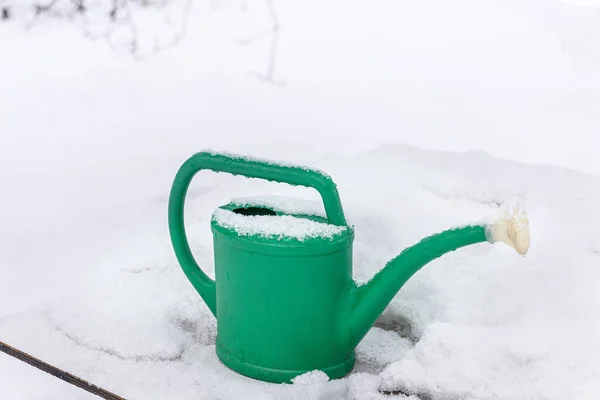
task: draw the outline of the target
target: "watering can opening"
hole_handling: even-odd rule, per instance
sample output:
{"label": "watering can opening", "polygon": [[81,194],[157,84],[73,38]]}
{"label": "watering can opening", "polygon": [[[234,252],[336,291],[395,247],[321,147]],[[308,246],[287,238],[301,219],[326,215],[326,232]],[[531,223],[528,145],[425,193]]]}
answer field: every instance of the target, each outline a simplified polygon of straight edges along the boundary
{"label": "watering can opening", "polygon": [[333,225],[329,222],[326,216],[321,216],[304,208],[298,206],[298,201],[302,204],[302,199],[284,198],[287,207],[277,203],[283,200],[263,196],[255,198],[237,199],[214,210],[211,223],[215,240],[228,242],[232,246],[238,249],[242,248],[257,253],[269,253],[274,256],[281,255],[314,255],[331,253],[350,246],[354,236],[353,227]]}
{"label": "watering can opening", "polygon": [[242,207],[233,209],[232,212],[242,215],[247,216],[276,216],[277,214],[276,212],[268,208],[255,206],[250,207]]}

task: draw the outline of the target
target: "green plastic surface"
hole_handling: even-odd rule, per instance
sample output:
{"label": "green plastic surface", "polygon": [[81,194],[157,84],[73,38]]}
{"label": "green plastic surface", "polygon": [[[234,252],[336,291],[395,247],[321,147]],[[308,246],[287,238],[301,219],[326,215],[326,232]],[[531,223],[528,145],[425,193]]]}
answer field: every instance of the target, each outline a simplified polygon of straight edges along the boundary
{"label": "green plastic surface", "polygon": [[[272,162],[233,155],[202,152],[194,155],[182,165],[174,180],[169,201],[169,225],[172,244],[183,271],[217,319],[217,334],[216,351],[220,360],[231,369],[252,378],[276,383],[289,382],[296,376],[314,370],[324,371],[332,379],[343,377],[354,367],[354,348],[363,339],[378,317],[400,289],[422,266],[446,253],[465,246],[486,241],[484,226],[469,226],[448,230],[424,239],[392,260],[365,285],[357,286],[352,278],[352,244],[354,237],[353,227],[347,225],[336,186],[329,176],[318,171],[299,166],[281,165]],[[280,240],[258,236],[241,236],[235,230],[219,226],[214,219],[211,223],[214,241],[215,281],[209,278],[198,266],[190,250],[184,227],[184,203],[187,190],[193,177],[199,170],[209,170],[315,188],[320,193],[324,203],[327,220],[306,216],[294,216],[298,218],[312,218],[348,228],[333,238],[312,238],[306,241]],[[231,211],[234,205],[228,204],[220,207]]]}

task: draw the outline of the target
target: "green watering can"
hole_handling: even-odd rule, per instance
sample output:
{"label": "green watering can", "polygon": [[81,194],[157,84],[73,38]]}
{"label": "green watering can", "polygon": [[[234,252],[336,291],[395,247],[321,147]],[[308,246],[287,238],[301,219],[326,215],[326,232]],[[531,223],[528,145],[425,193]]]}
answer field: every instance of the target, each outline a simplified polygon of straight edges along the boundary
{"label": "green watering can", "polygon": [[[343,377],[352,370],[355,362],[354,350],[402,286],[424,265],[448,252],[481,242],[504,242],[524,256],[529,246],[528,220],[524,213],[507,214],[492,224],[472,225],[448,230],[426,238],[401,252],[367,283],[359,286],[352,279],[352,247],[355,229],[347,223],[336,186],[330,177],[322,172],[302,166],[284,165],[269,161],[224,153],[201,152],[195,154],[182,165],[175,178],[170,193],[168,212],[170,235],[176,256],[185,274],[217,319],[216,353],[223,364],[240,374],[260,380],[277,383],[290,382],[296,376],[315,370],[323,371],[332,379]],[[214,242],[215,280],[210,279],[198,266],[190,250],[184,227],[184,204],[187,191],[194,175],[202,169],[314,188],[321,194],[327,217],[304,214],[287,214],[273,207],[247,206],[231,203],[217,208],[211,221]]]}

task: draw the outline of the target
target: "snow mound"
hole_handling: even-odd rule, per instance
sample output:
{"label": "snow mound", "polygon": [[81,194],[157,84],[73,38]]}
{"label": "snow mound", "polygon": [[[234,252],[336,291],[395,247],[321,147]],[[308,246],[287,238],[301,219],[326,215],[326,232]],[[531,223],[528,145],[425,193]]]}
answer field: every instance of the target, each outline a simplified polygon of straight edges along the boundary
{"label": "snow mound", "polygon": [[295,384],[306,385],[314,385],[329,381],[329,377],[323,372],[319,370],[313,370],[296,377],[291,381]]}
{"label": "snow mound", "polygon": [[[474,220],[488,223],[489,239],[506,242],[527,257],[484,243],[444,255],[419,271],[406,283],[356,349],[356,367],[346,378],[330,380],[316,370],[298,377],[292,385],[276,385],[245,378],[224,366],[215,354],[217,322],[181,270],[169,246],[142,246],[145,234],[153,237],[157,232],[142,230],[121,245],[121,257],[103,265],[114,273],[108,278],[80,286],[54,301],[0,319],[1,338],[5,342],[127,398],[203,399],[384,400],[387,392],[409,394],[409,399],[492,399],[596,400],[600,389],[600,326],[599,257],[593,250],[600,248],[598,203],[600,199],[600,179],[551,168],[528,166],[480,156],[475,159],[458,154],[403,150],[391,146],[352,157],[328,157],[319,164],[336,176],[346,214],[355,221],[356,236],[353,251],[353,277],[369,279],[390,259],[425,236]],[[292,228],[284,217],[246,216],[218,208],[216,214],[247,233],[294,234],[304,238],[313,232],[335,234],[335,227],[296,217]],[[204,219],[191,217],[186,226],[196,261],[209,275],[213,272],[212,239]],[[230,197],[241,188],[228,182],[189,200],[188,209],[193,215],[213,213],[215,201]],[[165,209],[158,206],[147,218],[163,222]],[[440,165],[430,160],[442,160],[444,176],[439,177]],[[510,202],[515,195],[522,199],[523,206]],[[482,160],[490,168],[481,172]],[[532,236],[529,250],[529,220]],[[162,238],[168,244],[167,230]]]}

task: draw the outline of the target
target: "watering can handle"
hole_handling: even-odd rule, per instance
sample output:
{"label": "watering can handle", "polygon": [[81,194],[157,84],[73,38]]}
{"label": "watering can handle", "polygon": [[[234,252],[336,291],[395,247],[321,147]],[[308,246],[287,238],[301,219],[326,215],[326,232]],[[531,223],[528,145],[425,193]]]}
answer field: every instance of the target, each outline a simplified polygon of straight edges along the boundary
{"label": "watering can handle", "polygon": [[329,223],[335,225],[347,226],[346,221],[337,189],[335,184],[329,176],[320,171],[301,166],[280,164],[270,161],[223,153],[199,152],[190,157],[180,168],[174,180],[169,197],[168,214],[171,241],[177,258],[185,274],[201,296],[213,314],[216,315],[216,288],[215,281],[210,278],[200,269],[191,252],[185,231],[184,222],[184,206],[186,194],[193,177],[201,170],[208,170],[246,176],[250,178],[259,178],[267,180],[314,188],[319,192],[322,198]]}

